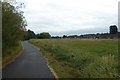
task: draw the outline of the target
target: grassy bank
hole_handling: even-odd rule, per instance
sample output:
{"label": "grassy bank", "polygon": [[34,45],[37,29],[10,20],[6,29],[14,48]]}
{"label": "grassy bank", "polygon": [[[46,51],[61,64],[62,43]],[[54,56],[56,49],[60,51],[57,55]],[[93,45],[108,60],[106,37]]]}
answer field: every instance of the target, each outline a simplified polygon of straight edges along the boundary
{"label": "grassy bank", "polygon": [[18,45],[11,47],[10,48],[6,50],[4,54],[6,55],[2,56],[2,66],[3,68],[17,57],[20,53],[23,48],[21,42],[19,42]]}
{"label": "grassy bank", "polygon": [[118,71],[118,41],[116,40],[89,40],[71,39],[42,39],[44,40],[37,39],[33,39],[29,41],[29,42],[39,47],[43,54],[46,58],[50,66],[54,69],[58,76],[63,78],[70,77],[70,78],[72,77],[89,78],[107,78],[118,77],[119,75],[117,71]]}

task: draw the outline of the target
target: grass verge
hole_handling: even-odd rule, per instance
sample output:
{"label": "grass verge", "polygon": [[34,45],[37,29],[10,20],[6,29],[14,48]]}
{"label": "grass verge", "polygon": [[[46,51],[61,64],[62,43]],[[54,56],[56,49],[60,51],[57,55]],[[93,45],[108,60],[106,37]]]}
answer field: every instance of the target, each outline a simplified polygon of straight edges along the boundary
{"label": "grass verge", "polygon": [[6,52],[8,52],[4,54],[7,54],[3,57],[2,58],[2,68],[6,67],[6,66],[12,62],[20,55],[23,48],[22,44],[21,43],[20,41],[18,45],[18,46],[13,47],[9,48]]}
{"label": "grass verge", "polygon": [[113,40],[109,39],[103,40],[89,40],[71,39],[41,39],[43,40],[37,39],[33,39],[29,41],[31,43],[38,47],[39,47],[43,54],[46,58],[49,64],[54,70],[57,74],[59,78],[112,78],[119,77],[118,70],[118,40]]}
{"label": "grass verge", "polygon": [[55,59],[52,55],[51,57],[51,53],[46,51],[43,49],[41,49],[41,51],[46,60],[48,64],[54,71],[58,78],[75,78],[79,76],[78,74],[80,74],[78,71],[70,67],[65,63]]}

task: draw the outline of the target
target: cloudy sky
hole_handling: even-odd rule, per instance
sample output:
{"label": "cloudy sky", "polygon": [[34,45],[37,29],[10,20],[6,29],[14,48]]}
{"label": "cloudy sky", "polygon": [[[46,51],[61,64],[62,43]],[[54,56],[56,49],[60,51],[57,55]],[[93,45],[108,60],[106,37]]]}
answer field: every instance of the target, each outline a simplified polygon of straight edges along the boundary
{"label": "cloudy sky", "polygon": [[52,35],[62,35],[66,34],[67,35],[78,34],[95,33],[109,32],[109,26],[114,24],[118,26],[118,1],[120,0],[20,0],[21,3],[22,1],[25,5],[25,8],[23,9],[24,13],[24,15],[26,18],[28,24],[29,25],[25,28],[33,30],[35,33],[48,32]]}

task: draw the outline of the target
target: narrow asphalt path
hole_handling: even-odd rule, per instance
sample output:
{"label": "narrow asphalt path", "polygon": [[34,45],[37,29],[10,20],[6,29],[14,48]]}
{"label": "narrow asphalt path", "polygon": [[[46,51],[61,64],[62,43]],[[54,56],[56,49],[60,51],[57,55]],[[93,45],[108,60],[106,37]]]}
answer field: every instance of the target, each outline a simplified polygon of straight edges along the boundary
{"label": "narrow asphalt path", "polygon": [[2,70],[2,78],[49,78],[53,79],[51,78],[55,79],[53,75],[49,69],[47,65],[45,60],[39,51],[36,47],[30,44],[26,41],[24,42],[22,42],[24,49],[22,53],[17,59]]}

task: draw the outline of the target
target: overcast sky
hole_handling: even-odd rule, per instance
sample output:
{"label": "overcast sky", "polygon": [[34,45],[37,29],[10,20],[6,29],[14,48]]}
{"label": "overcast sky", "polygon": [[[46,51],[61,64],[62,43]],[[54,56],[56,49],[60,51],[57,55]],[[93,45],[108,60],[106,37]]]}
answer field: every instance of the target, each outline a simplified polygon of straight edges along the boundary
{"label": "overcast sky", "polygon": [[24,15],[27,21],[28,24],[29,25],[25,28],[33,30],[35,33],[48,32],[52,35],[62,35],[66,34],[67,35],[78,34],[95,33],[109,32],[109,26],[114,24],[118,26],[118,1],[120,0],[20,0],[20,2],[22,2],[25,4]]}

